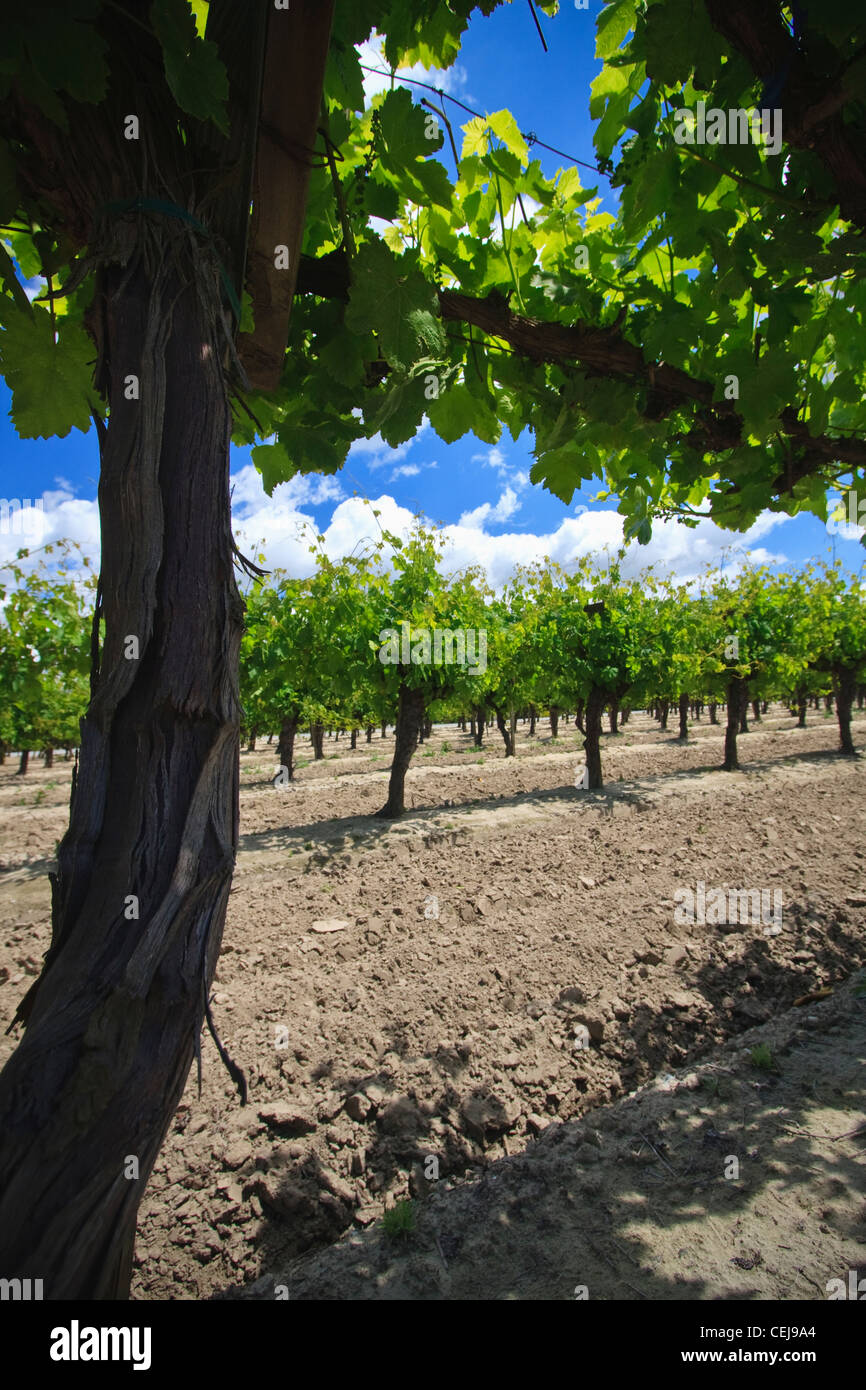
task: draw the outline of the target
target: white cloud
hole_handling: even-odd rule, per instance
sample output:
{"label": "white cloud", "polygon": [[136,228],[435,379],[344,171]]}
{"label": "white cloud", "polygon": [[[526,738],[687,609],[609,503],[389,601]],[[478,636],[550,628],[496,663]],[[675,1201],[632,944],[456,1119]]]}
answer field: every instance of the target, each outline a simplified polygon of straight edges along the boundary
{"label": "white cloud", "polygon": [[345,494],[338,477],[327,475],[296,475],[291,479],[278,485],[269,499],[265,493],[261,477],[252,463],[245,465],[231,477],[233,515],[236,520],[245,522],[265,508],[270,511],[296,510],[303,504],[316,506],[328,501],[340,501]]}
{"label": "white cloud", "polygon": [[23,286],[24,292],[30,303],[47,288],[47,279],[38,275],[28,280],[23,282]]}
{"label": "white cloud", "polygon": [[393,470],[388,481],[392,482],[402,477],[411,477],[416,476],[422,472],[432,469],[436,469],[438,465],[436,461],[432,461],[425,463],[413,463],[400,465]]}
{"label": "white cloud", "polygon": [[471,462],[476,463],[481,463],[486,467],[494,469],[502,482],[507,484],[510,489],[518,491],[522,490],[529,485],[529,473],[523,469],[517,468],[509,462],[503,450],[499,446],[494,446],[485,452],[472,455]]}
{"label": "white cloud", "polygon": [[[492,586],[500,588],[518,565],[528,565],[549,558],[566,568],[585,555],[613,556],[622,545],[623,519],[615,510],[586,511],[575,517],[567,517],[550,533],[504,533],[491,536],[484,528],[494,509],[479,518],[487,505],[463,516],[457,524],[443,527],[447,541],[445,556],[447,567],[459,570],[469,565],[482,565]],[[708,565],[717,566],[733,544],[742,550],[744,559],[727,561],[726,573],[736,573],[747,559],[756,564],[784,564],[786,557],[753,544],[768,527],[761,517],[753,529],[738,537],[704,521],[693,531],[673,521],[656,523],[650,543],[642,548],[633,542],[628,549],[622,572],[628,577],[635,576],[651,566],[656,573],[687,582],[697,579]],[[780,517],[777,524],[790,518]]]}
{"label": "white cloud", "polygon": [[243,466],[231,477],[233,527],[240,550],[251,558],[261,550],[266,551],[268,568],[286,569],[296,575],[310,575],[316,566],[308,548],[312,539],[319,531],[315,520],[304,508],[318,506],[331,501],[338,503],[346,495],[338,479],[330,476],[298,475],[276,487],[271,498],[265,493],[260,475],[251,463]]}
{"label": "white cloud", "polygon": [[[324,531],[326,551],[331,558],[336,559],[375,544],[381,537],[380,527],[406,539],[410,535],[413,519],[412,511],[398,504],[390,495],[382,495],[369,503],[360,498],[350,498],[340,503],[333,513],[330,524]],[[378,518],[373,515],[374,510],[381,514]]]}
{"label": "white cloud", "polygon": [[[310,539],[320,531],[311,509],[334,503],[329,521],[321,526],[327,553],[334,559],[376,544],[383,528],[406,538],[413,523],[413,512],[385,492],[370,504],[357,496],[348,498],[335,477],[299,476],[278,486],[268,499],[254,465],[246,463],[232,475],[234,529],[241,552],[252,557],[264,550],[267,569],[284,569],[297,577],[314,572],[314,558],[309,552]],[[500,588],[518,566],[542,561],[546,556],[567,568],[584,555],[612,556],[621,546],[623,519],[615,510],[588,510],[564,517],[552,531],[490,533],[488,528],[508,521],[522,506],[511,479],[507,481],[496,503],[486,502],[442,528],[445,538],[444,567],[448,572],[480,564],[493,587]],[[709,566],[716,567],[724,560],[726,575],[735,576],[745,563],[784,565],[786,554],[760,543],[791,519],[780,513],[763,513],[744,535],[724,531],[705,520],[692,530],[672,521],[655,523],[649,546],[630,545],[623,567],[625,576],[634,576],[651,566],[657,574],[692,584]],[[58,486],[42,494],[42,513],[30,512],[41,523],[41,535],[0,534],[0,565],[10,562],[21,547],[36,547],[65,538],[77,542],[94,567],[99,564],[99,519],[96,499],[78,498],[64,480],[56,479]],[[499,464],[490,453],[483,459],[496,469]],[[36,565],[40,557],[35,554],[29,564]]]}
{"label": "white cloud", "polygon": [[[98,565],[100,548],[98,506],[96,500],[77,499],[68,484],[58,488],[46,490],[41,497],[20,498],[21,510],[10,506],[8,521],[4,512],[4,523],[0,529],[0,567],[12,561],[20,549],[27,548],[35,552],[45,546],[65,539],[78,544],[82,555],[89,558],[93,567]],[[23,566],[25,570],[35,568],[43,558],[42,554],[34,553]],[[9,505],[17,499],[5,499]],[[47,558],[60,559],[59,554]],[[74,567],[70,559],[69,567]]]}
{"label": "white cloud", "polygon": [[471,462],[481,462],[485,466],[493,468],[502,473],[507,472],[509,467],[504,454],[498,446],[493,446],[485,453],[479,453],[472,456]]}
{"label": "white cloud", "polygon": [[480,530],[486,522],[500,523],[505,522],[520,508],[521,504],[512,488],[507,486],[496,504],[486,502],[471,511],[462,514],[458,523],[459,527],[471,530]]}
{"label": "white cloud", "polygon": [[[408,452],[431,428],[429,420],[425,415],[412,439],[395,447],[389,446],[379,433],[369,438],[357,439],[350,445],[348,460],[360,459],[370,471],[375,471],[388,465],[396,465]],[[436,467],[435,463],[421,466],[428,467]]]}
{"label": "white cloud", "polygon": [[[400,68],[394,80],[399,84],[401,77],[425,83],[436,89],[440,89],[451,95],[466,97],[467,73],[458,63],[445,70],[435,68],[427,69],[420,62],[408,67]],[[373,96],[390,88],[391,80],[384,54],[384,40],[375,33],[370,39],[357,47],[360,62],[367,67],[380,69],[385,75],[363,71],[364,99],[368,105]]]}
{"label": "white cloud", "polygon": [[406,455],[415,440],[410,441],[393,448],[384,441],[379,433],[369,438],[354,440],[349,449],[349,460],[356,458],[363,460],[370,471],[375,471],[389,464],[394,464]]}
{"label": "white cloud", "polygon": [[[511,478],[495,503],[486,502],[441,528],[446,540],[443,563],[448,572],[480,564],[494,588],[500,588],[518,566],[542,561],[545,556],[567,568],[584,555],[613,556],[622,545],[623,519],[615,510],[586,510],[575,516],[566,516],[552,532],[490,532],[489,528],[503,525],[522,507]],[[735,575],[746,562],[775,565],[785,563],[786,556],[756,543],[790,519],[779,513],[763,513],[744,535],[724,531],[705,520],[692,530],[673,521],[655,523],[648,546],[629,545],[622,573],[633,577],[651,566],[658,575],[669,575],[685,583],[696,581],[709,565],[717,567],[724,558],[726,574]],[[308,549],[315,522],[302,508],[329,499],[319,491],[335,487],[335,479],[297,478],[275,490],[273,499],[266,499],[256,472],[250,464],[235,476],[235,526],[240,544],[242,533],[265,549],[268,568],[284,568],[297,575],[312,573],[313,559]],[[411,529],[414,513],[386,492],[369,502],[357,496],[338,500],[328,524],[322,526],[327,554],[334,559],[375,544],[382,528],[406,538]],[[238,516],[238,496],[252,500],[258,487],[258,506],[248,499],[242,516]],[[415,464],[400,465],[401,476],[414,476]],[[485,454],[484,461],[496,468],[500,462]],[[377,520],[372,514],[374,508],[382,514]]]}

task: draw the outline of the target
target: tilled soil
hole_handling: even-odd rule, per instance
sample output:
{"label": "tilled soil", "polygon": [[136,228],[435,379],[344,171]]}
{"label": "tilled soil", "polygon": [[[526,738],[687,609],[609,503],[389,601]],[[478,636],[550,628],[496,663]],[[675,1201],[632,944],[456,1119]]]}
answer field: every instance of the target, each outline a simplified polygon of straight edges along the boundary
{"label": "tilled soil", "polygon": [[[572,1286],[592,1283],[591,1297],[680,1298],[745,1296],[735,1248],[743,1201],[774,1189],[766,1217],[748,1211],[751,1297],[826,1297],[823,1287],[863,1239],[862,1141],[833,1139],[862,1119],[864,1003],[845,982],[866,962],[866,889],[863,762],[838,757],[835,718],[811,711],[807,729],[776,706],[741,739],[742,774],[720,773],[723,730],[702,720],[685,745],[635,713],[621,735],[605,738],[606,790],[588,794],[573,787],[581,741],[570,724],[552,743],[545,721],[531,740],[521,726],[519,756],[505,761],[495,729],[479,752],[454,728],[441,728],[417,754],[407,781],[407,817],[396,824],[373,819],[384,798],[393,739],[326,742],[327,759],[301,767],[294,787],[272,788],[273,750],[242,754],[241,847],[215,990],[214,1018],[226,1046],[250,1082],[245,1108],[206,1035],[200,1099],[195,1070],[144,1196],[136,1251],[135,1298],[204,1298],[234,1292],[265,1275],[254,1292],[273,1297],[273,1271],[292,1269],[291,1297],[573,1297]],[[0,769],[0,1012],[6,1027],[48,944],[50,854],[65,825],[70,764]],[[773,889],[781,893],[781,931],[775,922],[678,923],[674,912],[682,889]],[[752,1150],[776,1164],[787,1122],[820,1136],[829,1168],[800,1157],[756,1178]],[[591,1245],[573,1263],[556,1262],[556,1245],[574,1225],[581,1195],[597,1194]],[[401,1197],[414,1198],[416,1232],[399,1242],[383,1234],[381,1217]],[[724,1177],[722,1160],[733,1156],[751,1171],[742,1181]],[[855,743],[866,743],[866,717],[855,719]],[[2,1037],[1,1061],[16,1044]]]}
{"label": "tilled soil", "polygon": [[[404,1237],[389,1236],[381,1224],[345,1234],[336,1245],[281,1265],[244,1289],[216,1296],[260,1300],[367,1299],[819,1300],[861,1297],[866,1286],[866,1207],[863,1178],[866,1141],[863,1048],[866,1001],[849,982],[807,1015],[796,1008],[742,1035],[687,1072],[665,1075],[632,1095],[589,1112],[577,1121],[551,1124],[518,1155],[500,1160],[449,1191],[442,1182],[415,1206],[414,1229]],[[772,1061],[767,1070],[752,1065],[755,1047],[768,1048]]]}

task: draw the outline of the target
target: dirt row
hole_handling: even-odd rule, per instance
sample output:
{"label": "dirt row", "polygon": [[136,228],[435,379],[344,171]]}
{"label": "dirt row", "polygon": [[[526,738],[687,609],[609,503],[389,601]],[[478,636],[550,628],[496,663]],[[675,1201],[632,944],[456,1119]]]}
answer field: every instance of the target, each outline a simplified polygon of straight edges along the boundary
{"label": "dirt row", "polygon": [[389,1233],[380,1222],[364,1231],[348,1230],[334,1246],[278,1264],[248,1287],[216,1296],[252,1300],[650,1300],[849,1300],[865,1286],[866,1257],[864,1032],[866,1028],[866,983],[862,976],[806,1011],[794,1009],[734,1039],[695,1067],[664,1075],[629,1096],[595,1109],[576,1121],[550,1124],[520,1152],[452,1184],[437,1183],[425,1200],[413,1203],[411,1229]]}
{"label": "dirt row", "polygon": [[[701,723],[684,746],[639,713],[604,748],[606,791],[589,794],[573,787],[581,739],[571,729],[555,744],[543,727],[507,762],[498,751],[458,752],[469,736],[442,729],[416,758],[407,783],[413,806],[404,821],[386,824],[370,815],[383,801],[388,767],[371,765],[367,747],[302,769],[296,787],[273,788],[271,750],[242,755],[241,844],[213,1003],[217,1028],[249,1081],[249,1104],[243,1108],[209,1038],[204,1038],[201,1098],[194,1072],[142,1203],[134,1286],[137,1298],[197,1298],[232,1291],[363,1231],[396,1259],[401,1247],[382,1234],[384,1212],[408,1197],[420,1223],[429,1205],[481,1182],[491,1163],[513,1159],[554,1131],[578,1135],[586,1117],[656,1080],[711,1064],[719,1046],[792,1013],[807,1030],[812,1006],[795,1001],[840,987],[866,959],[866,868],[863,763],[836,757],[836,721],[815,716],[803,731],[778,707],[742,740],[743,774],[720,773],[722,730]],[[1,768],[0,991],[4,1027],[47,946],[49,894],[45,871],[64,820],[69,775],[62,763],[22,784]],[[687,923],[674,916],[683,891],[697,886],[781,892],[781,931],[764,923]],[[345,1296],[375,1296],[348,1271]],[[592,1124],[581,1143],[583,1165],[593,1165]],[[521,1293],[520,1264],[505,1277],[511,1293]],[[863,747],[866,721],[857,716],[854,740]]]}

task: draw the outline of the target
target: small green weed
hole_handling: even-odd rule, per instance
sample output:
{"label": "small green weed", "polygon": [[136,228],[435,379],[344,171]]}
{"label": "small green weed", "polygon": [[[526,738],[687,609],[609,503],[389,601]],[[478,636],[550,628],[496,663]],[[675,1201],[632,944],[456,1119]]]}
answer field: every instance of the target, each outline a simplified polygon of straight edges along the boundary
{"label": "small green weed", "polygon": [[382,1220],[382,1224],[385,1235],[390,1239],[396,1240],[408,1238],[415,1231],[415,1214],[413,1202],[409,1199],[402,1199],[384,1213]]}
{"label": "small green weed", "polygon": [[751,1049],[750,1055],[750,1064],[756,1069],[766,1071],[770,1071],[776,1069],[776,1062],[768,1045],[764,1044],[760,1044]]}

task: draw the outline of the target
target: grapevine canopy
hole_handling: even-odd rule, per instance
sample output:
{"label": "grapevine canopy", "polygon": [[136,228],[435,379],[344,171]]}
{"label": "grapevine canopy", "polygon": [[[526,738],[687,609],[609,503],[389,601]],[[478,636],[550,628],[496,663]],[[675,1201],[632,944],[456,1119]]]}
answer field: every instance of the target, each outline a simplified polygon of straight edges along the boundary
{"label": "grapevine canopy", "polygon": [[[180,218],[216,252],[227,321],[242,330],[226,360],[238,443],[250,444],[268,490],[298,472],[336,472],[354,439],[380,434],[392,447],[411,439],[425,417],[446,443],[472,431],[486,443],[533,432],[534,477],[567,503],[584,482],[600,477],[626,517],[625,538],[648,541],[654,516],[677,516],[744,530],[763,509],[827,516],[827,489],[842,479],[866,489],[866,428],[864,342],[866,193],[866,17],[841,0],[802,9],[761,0],[613,0],[598,15],[596,44],[603,66],[589,94],[598,176],[563,166],[550,178],[507,109],[457,122],[444,105],[398,83],[366,102],[357,47],[374,32],[384,34],[386,63],[449,66],[473,11],[489,14],[500,0],[353,0],[334,6],[322,105],[311,88],[272,115],[275,35],[281,24],[308,24],[328,6],[297,4],[267,12],[226,0],[156,0],[150,5],[77,0],[61,6],[38,0],[7,23],[0,77],[0,280],[0,367],[12,390],[12,418],[24,438],[68,433],[106,410],[93,381],[87,318],[103,223],[90,191],[58,183],[55,164],[69,123],[112,99],[112,74],[134,62],[143,80],[159,84],[188,154],[188,175],[167,208],[141,202],[141,187],[116,189],[115,214],[130,219]],[[701,101],[704,111],[773,111],[782,142],[700,143],[678,140]],[[286,265],[266,252],[287,206]],[[47,293],[30,305],[18,277],[46,278]],[[617,215],[600,209],[606,182],[620,191]]]}

